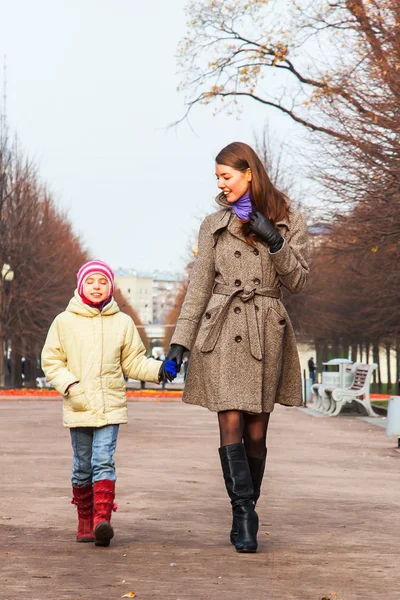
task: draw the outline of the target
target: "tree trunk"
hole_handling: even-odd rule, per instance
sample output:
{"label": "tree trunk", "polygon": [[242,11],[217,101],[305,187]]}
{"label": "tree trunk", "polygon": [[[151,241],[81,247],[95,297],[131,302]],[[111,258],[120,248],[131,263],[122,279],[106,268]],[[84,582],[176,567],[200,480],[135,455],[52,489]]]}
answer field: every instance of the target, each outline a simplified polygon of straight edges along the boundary
{"label": "tree trunk", "polygon": [[340,353],[339,351],[338,340],[336,336],[333,337],[332,346],[332,354],[333,354],[332,358],[338,358]]}
{"label": "tree trunk", "polygon": [[350,358],[350,347],[348,341],[349,340],[343,340],[342,346],[343,348],[343,354],[344,358]]}
{"label": "tree trunk", "polygon": [[322,365],[322,355],[321,348],[320,344],[316,343],[315,344],[315,351],[316,355],[315,359],[317,366],[317,377],[316,382],[318,379],[318,373],[322,373],[323,368]]}
{"label": "tree trunk", "polygon": [[358,361],[357,360],[357,344],[351,344],[351,360],[354,362]]}
{"label": "tree trunk", "polygon": [[31,388],[36,388],[36,357],[31,356],[25,360],[24,373],[25,377],[24,382],[24,387]]}
{"label": "tree trunk", "polygon": [[358,348],[359,346],[359,359],[362,364],[363,362],[363,346],[362,342],[360,342]]}
{"label": "tree trunk", "polygon": [[365,344],[366,362],[368,364],[369,364],[370,354],[370,345],[369,341],[366,341]]}
{"label": "tree trunk", "polygon": [[4,388],[5,386],[5,345],[4,341],[2,337],[0,337],[0,387]]}
{"label": "tree trunk", "polygon": [[12,387],[17,388],[22,388],[22,377],[21,360],[22,356],[15,339],[12,340],[11,363],[11,383]]}
{"label": "tree trunk", "polygon": [[399,335],[396,335],[395,342],[396,364],[396,382],[395,391],[396,395],[400,395],[400,339]]}
{"label": "tree trunk", "polygon": [[391,369],[391,346],[390,342],[385,344],[386,351],[387,371],[387,391],[389,394],[392,390]]}
{"label": "tree trunk", "polygon": [[382,388],[381,374],[380,369],[380,361],[379,348],[379,344],[375,343],[373,345],[373,356],[374,364],[375,362],[378,366],[378,367],[374,374],[374,380],[375,378],[375,374],[376,372],[377,389],[378,392],[381,392]]}

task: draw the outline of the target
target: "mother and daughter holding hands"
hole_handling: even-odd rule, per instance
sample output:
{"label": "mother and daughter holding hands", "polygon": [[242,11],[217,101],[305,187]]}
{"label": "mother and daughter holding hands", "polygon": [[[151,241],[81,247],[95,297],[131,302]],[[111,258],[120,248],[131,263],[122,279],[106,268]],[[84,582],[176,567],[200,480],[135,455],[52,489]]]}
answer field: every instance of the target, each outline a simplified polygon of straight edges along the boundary
{"label": "mother and daughter holding hands", "polygon": [[267,455],[266,440],[269,417],[276,403],[291,406],[301,406],[301,374],[294,332],[282,300],[282,287],[294,294],[301,291],[307,280],[307,227],[301,215],[289,206],[286,196],[272,184],[259,157],[248,144],[236,142],[225,147],[216,157],[216,174],[220,193],[216,200],[221,209],[205,218],[200,228],[198,253],[168,354],[164,362],[149,358],[132,319],[121,311],[113,297],[114,274],[106,263],[97,260],[84,264],[77,274],[77,288],[65,311],[58,315],[51,325],[42,353],[42,366],[48,380],[63,396],[63,423],[70,429],[73,452],[72,491],[78,514],[77,540],[107,547],[114,534],[110,521],[114,505],[116,473],[114,459],[119,425],[128,422],[124,376],[154,383],[172,380],[180,369],[185,351],[191,351],[191,357],[183,398],[188,403],[203,406],[217,413],[220,433],[219,453],[226,489],[231,502],[233,520],[230,539],[238,552],[257,552],[258,517],[255,509],[260,493]]}

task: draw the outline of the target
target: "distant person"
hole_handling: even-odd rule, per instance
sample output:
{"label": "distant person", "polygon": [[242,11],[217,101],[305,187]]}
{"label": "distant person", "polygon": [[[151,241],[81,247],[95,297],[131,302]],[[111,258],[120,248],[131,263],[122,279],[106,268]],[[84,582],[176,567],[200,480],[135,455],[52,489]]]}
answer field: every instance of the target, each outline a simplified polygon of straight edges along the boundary
{"label": "distant person", "polygon": [[316,374],[316,366],[313,357],[311,357],[308,361],[309,376],[311,380],[312,384],[315,384]]}
{"label": "distant person", "polygon": [[179,371],[185,352],[191,350],[190,363],[183,399],[187,403],[205,407],[218,414],[220,437],[219,453],[226,489],[231,501],[233,519],[230,539],[238,552],[257,552],[258,517],[255,508],[260,492],[266,461],[266,437],[270,415],[276,403],[288,406],[302,406],[301,370],[293,327],[281,300],[283,287],[291,293],[299,293],[306,283],[309,268],[307,263],[308,247],[307,226],[301,214],[290,206],[285,195],[274,186],[256,152],[247,144],[235,142],[222,149],[216,158],[216,175],[220,193],[217,198],[220,210],[206,217],[200,228],[198,250],[186,295],[177,323],[167,358],[176,360]]}
{"label": "distant person", "polygon": [[176,365],[174,361],[160,362],[145,356],[146,351],[133,320],[120,310],[113,297],[114,275],[110,267],[102,261],[96,260],[84,264],[77,274],[77,288],[65,311],[57,316],[50,327],[42,353],[42,367],[48,380],[63,397],[63,426],[70,428],[73,451],[72,485],[73,503],[77,505],[78,517],[77,542],[94,542],[99,546],[108,546],[114,534],[110,521],[114,504],[116,473],[113,457],[116,447],[119,425],[127,422],[127,407],[124,375],[131,378],[157,383],[166,380],[172,380],[176,375]]}

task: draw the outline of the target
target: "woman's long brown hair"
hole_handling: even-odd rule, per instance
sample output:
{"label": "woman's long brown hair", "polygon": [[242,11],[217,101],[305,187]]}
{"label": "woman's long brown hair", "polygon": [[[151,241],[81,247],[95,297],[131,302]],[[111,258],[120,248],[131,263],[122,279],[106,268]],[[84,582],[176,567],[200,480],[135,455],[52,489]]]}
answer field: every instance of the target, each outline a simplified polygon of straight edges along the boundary
{"label": "woman's long brown hair", "polygon": [[[250,168],[252,176],[249,189],[252,204],[254,209],[260,212],[266,217],[271,220],[274,225],[281,220],[289,215],[290,210],[286,196],[273,185],[260,159],[254,150],[247,144],[240,142],[233,142],[222,149],[218,154],[215,160],[217,164],[228,166],[238,171],[245,172]],[[250,243],[252,236],[248,227],[247,223],[243,223],[243,232]],[[223,192],[220,196],[224,197]]]}

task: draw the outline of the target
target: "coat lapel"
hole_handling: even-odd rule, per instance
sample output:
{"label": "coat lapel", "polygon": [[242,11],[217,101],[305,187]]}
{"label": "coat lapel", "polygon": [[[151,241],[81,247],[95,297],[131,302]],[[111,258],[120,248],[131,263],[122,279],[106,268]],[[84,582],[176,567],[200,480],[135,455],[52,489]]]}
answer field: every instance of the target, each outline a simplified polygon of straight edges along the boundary
{"label": "coat lapel", "polygon": [[213,236],[213,246],[215,247],[218,239],[218,235],[221,230],[226,228],[230,220],[232,211],[228,209],[223,211],[219,211],[216,215],[215,222],[211,228],[211,232]]}
{"label": "coat lapel", "polygon": [[245,236],[244,235],[242,229],[242,224],[240,220],[232,213],[232,217],[228,225],[228,230],[232,235],[246,243],[248,243]]}

